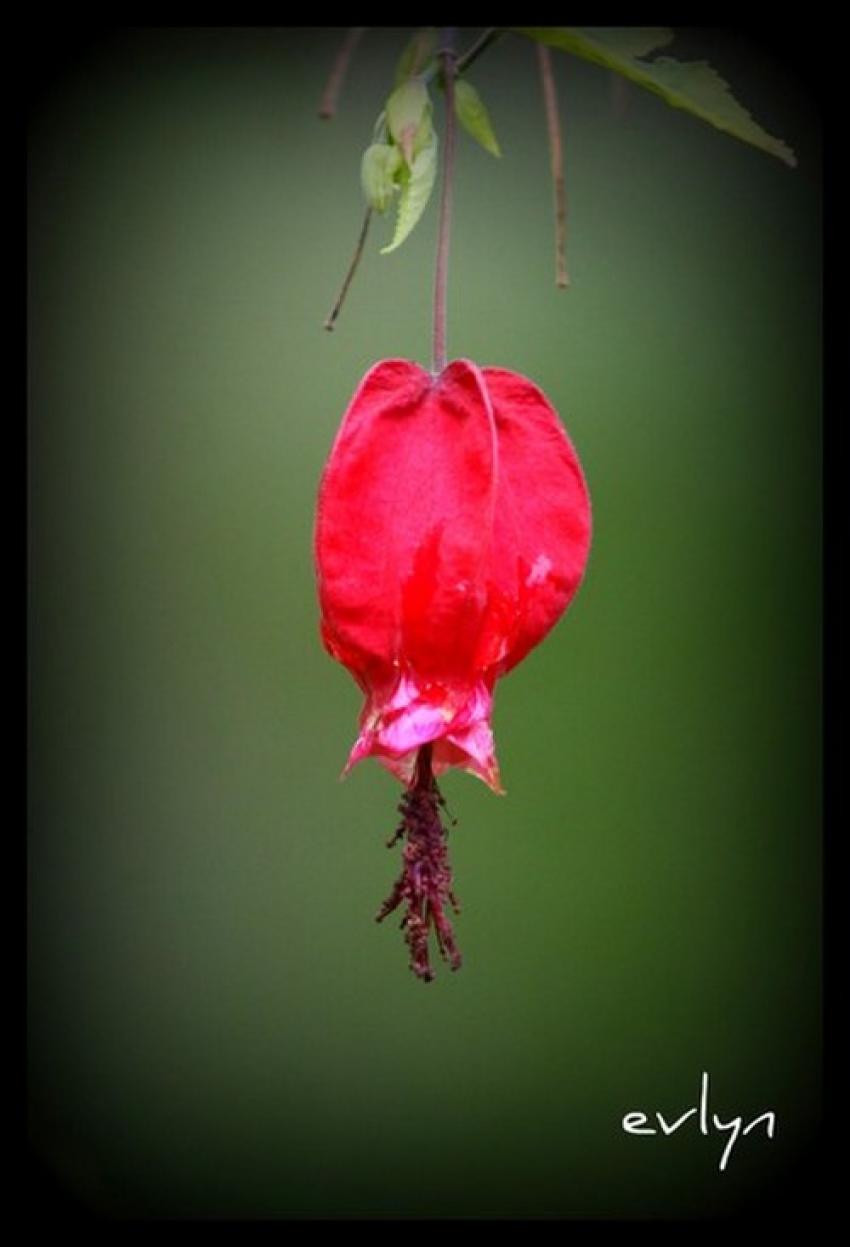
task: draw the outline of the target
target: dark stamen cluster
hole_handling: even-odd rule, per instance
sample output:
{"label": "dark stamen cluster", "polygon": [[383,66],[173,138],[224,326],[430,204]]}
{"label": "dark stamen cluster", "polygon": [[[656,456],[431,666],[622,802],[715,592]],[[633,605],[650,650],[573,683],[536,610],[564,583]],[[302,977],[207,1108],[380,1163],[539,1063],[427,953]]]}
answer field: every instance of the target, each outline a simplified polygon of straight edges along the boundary
{"label": "dark stamen cluster", "polygon": [[405,901],[406,909],[401,925],[411,954],[410,967],[419,978],[430,982],[435,976],[430,964],[428,946],[432,926],[440,953],[454,971],[461,967],[462,957],[455,944],[453,930],[445,911],[446,903],[458,914],[459,907],[452,890],[452,878],[447,849],[447,833],[440,816],[444,803],[431,769],[431,745],[419,749],[415,775],[398,808],[403,818],[388,844],[389,848],[405,837],[402,872],[375,918],[379,923]]}

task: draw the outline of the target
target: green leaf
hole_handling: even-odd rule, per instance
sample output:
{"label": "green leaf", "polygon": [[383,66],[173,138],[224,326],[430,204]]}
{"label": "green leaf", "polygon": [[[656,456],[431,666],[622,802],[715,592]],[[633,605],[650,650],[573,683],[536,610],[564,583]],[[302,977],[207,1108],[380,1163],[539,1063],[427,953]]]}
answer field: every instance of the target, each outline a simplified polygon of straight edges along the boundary
{"label": "green leaf", "polygon": [[377,143],[385,141],[387,137],[386,112],[385,110],[380,113],[374,126],[372,142]]}
{"label": "green leaf", "polygon": [[639,85],[659,95],[671,106],[685,110],[723,131],[777,157],[793,168],[797,162],[794,153],[783,141],[767,133],[735,99],[728,85],[706,61],[680,63],[673,58],[660,57],[650,62],[641,61],[627,49],[637,46],[645,48],[661,46],[657,42],[649,43],[650,30],[638,28],[632,41],[627,39],[622,28],[513,28],[516,32],[542,43],[567,51],[617,72]]}
{"label": "green leaf", "polygon": [[418,222],[428,203],[435,181],[437,169],[437,137],[433,134],[431,143],[414,158],[411,169],[402,171],[401,179],[401,193],[398,206],[398,213],[394,235],[390,244],[381,249],[381,254],[388,254],[400,246]]}
{"label": "green leaf", "polygon": [[432,121],[433,106],[429,100],[415,137],[413,145],[413,156],[416,157],[432,140],[434,133]]}
{"label": "green leaf", "polygon": [[501,154],[487,111],[476,89],[464,79],[458,79],[455,84],[455,109],[458,119],[471,136],[489,152],[498,158]]}
{"label": "green leaf", "polygon": [[604,43],[607,47],[629,57],[640,57],[669,44],[674,38],[674,33],[670,28],[612,27],[602,28],[583,28],[583,33],[588,37]]}
{"label": "green leaf", "polygon": [[372,144],[364,153],[361,163],[361,183],[365,197],[370,206],[379,212],[384,212],[389,205],[397,189],[396,176],[402,165],[401,153],[396,146],[384,144]]}
{"label": "green leaf", "polygon": [[389,97],[386,108],[387,122],[390,133],[400,147],[409,167],[413,160],[413,148],[416,136],[429,102],[429,98],[426,86],[419,80],[408,80],[394,90]]}
{"label": "green leaf", "polygon": [[395,82],[398,85],[422,72],[427,63],[436,50],[436,32],[434,28],[427,28],[417,32],[407,44],[400,58],[396,69]]}

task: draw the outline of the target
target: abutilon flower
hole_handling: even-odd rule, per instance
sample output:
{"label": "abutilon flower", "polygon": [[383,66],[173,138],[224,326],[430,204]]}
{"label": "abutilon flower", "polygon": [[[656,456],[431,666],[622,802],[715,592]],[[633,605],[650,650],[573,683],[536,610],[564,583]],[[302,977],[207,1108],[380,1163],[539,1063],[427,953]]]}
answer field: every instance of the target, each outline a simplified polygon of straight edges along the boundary
{"label": "abutilon flower", "polygon": [[377,916],[379,921],[404,901],[407,907],[403,921],[414,973],[427,980],[433,977],[428,956],[429,931],[433,928],[440,951],[455,969],[461,963],[444,905],[456,908],[436,777],[452,766],[467,770],[501,793],[491,722],[495,684],[544,638],[570,603],[586,568],[591,528],[588,492],[577,455],[553,407],[533,382],[511,371],[455,360],[436,376],[410,361],[391,359],[378,362],[362,380],[346,412],[324,471],[319,492],[315,546],[322,638],[327,651],[350,671],[366,695],[358,733],[345,770],[373,755],[405,784],[401,823],[390,844],[406,836],[403,872]]}

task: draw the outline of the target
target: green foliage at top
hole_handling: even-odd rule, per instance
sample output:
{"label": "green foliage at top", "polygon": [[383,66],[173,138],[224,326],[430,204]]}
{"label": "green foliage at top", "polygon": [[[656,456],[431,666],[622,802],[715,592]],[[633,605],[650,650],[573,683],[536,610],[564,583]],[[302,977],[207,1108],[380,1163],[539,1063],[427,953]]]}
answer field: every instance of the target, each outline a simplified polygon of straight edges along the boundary
{"label": "green foliage at top", "polygon": [[431,121],[433,108],[425,83],[419,78],[406,80],[392,92],[374,127],[373,142],[364,152],[361,162],[361,184],[365,198],[373,210],[384,213],[398,194],[398,210],[392,242],[382,249],[382,253],[392,252],[406,239],[423,214],[435,184],[437,168],[437,138]]}
{"label": "green foliage at top", "polygon": [[[684,63],[667,56],[642,59],[669,45],[675,33],[667,27],[515,27],[512,32],[578,56],[621,75],[709,124],[794,166],[795,154],[783,141],[767,133],[732,95],[728,85],[706,61]],[[435,185],[437,169],[437,139],[432,122],[433,107],[428,85],[436,74],[436,31],[428,27],[412,34],[396,66],[394,86],[377,121],[372,140],[361,161],[361,186],[369,206],[382,214],[396,201],[397,213],[393,237],[381,254],[396,251],[422,217]],[[502,155],[486,108],[475,87],[462,76],[455,80],[455,113],[461,125],[490,154]]]}
{"label": "green foliage at top", "polygon": [[576,55],[612,70],[660,96],[671,106],[683,109],[725,132],[779,158],[792,167],[797,163],[793,151],[781,140],[767,133],[734,97],[724,79],[705,61],[683,63],[669,57],[660,57],[651,62],[643,61],[639,57],[670,42],[671,31],[661,28],[535,28],[512,28],[518,33],[545,44]]}
{"label": "green foliage at top", "polygon": [[384,213],[397,195],[398,208],[393,238],[381,253],[390,253],[402,244],[422,216],[435,184],[437,169],[437,139],[432,122],[433,107],[424,76],[409,76],[419,73],[430,55],[435,41],[433,31],[424,30],[414,36],[405,49],[396,71],[397,84],[389,96],[374,128],[372,144],[364,152],[361,163],[361,184],[364,195],[371,208]]}

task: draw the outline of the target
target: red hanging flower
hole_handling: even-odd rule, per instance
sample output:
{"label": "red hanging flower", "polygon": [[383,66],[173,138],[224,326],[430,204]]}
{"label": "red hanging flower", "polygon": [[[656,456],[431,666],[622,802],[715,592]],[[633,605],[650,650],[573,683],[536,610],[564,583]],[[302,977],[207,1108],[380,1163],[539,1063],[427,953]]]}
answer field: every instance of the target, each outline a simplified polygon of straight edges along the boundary
{"label": "red hanging flower", "polygon": [[406,832],[405,869],[379,918],[404,899],[409,903],[405,922],[414,971],[430,979],[426,938],[433,925],[441,951],[459,965],[442,901],[452,899],[435,776],[453,766],[468,770],[501,793],[491,723],[493,688],[552,628],[578,589],[587,559],[591,529],[588,493],[578,458],[553,407],[534,383],[511,371],[455,360],[437,377],[415,364],[401,359],[378,362],[364,377],[345,414],[321,481],[316,530],[316,558],[323,641],[329,653],[348,668],[366,694],[359,732],[346,768],[372,754],[407,785],[398,837]]}

